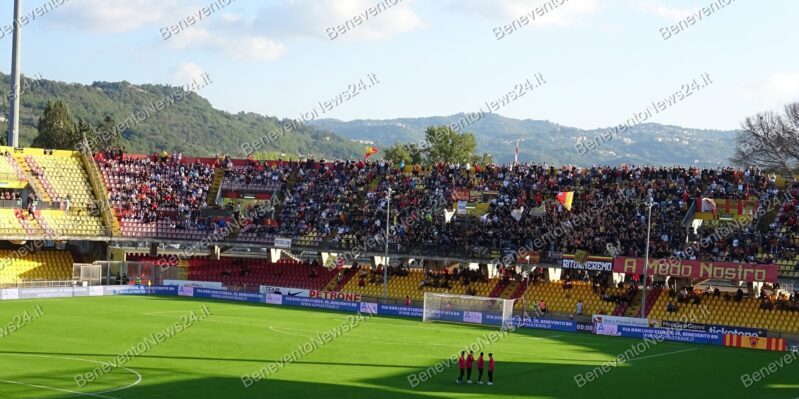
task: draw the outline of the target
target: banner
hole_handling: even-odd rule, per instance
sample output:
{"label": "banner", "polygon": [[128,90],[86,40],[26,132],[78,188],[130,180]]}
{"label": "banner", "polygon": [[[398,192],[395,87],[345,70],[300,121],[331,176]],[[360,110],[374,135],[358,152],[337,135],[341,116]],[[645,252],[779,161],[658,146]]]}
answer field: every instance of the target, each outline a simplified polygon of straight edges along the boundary
{"label": "banner", "polygon": [[307,307],[312,308],[355,312],[359,311],[360,307],[358,302],[350,302],[313,298],[283,296],[283,305]]}
{"label": "banner", "polygon": [[378,305],[377,303],[365,302],[361,302],[360,305],[360,313],[362,313],[374,315],[378,314]]}
{"label": "banner", "polygon": [[654,339],[678,342],[695,343],[717,345],[724,345],[724,335],[720,334],[716,334],[686,330],[680,330],[657,328],[649,328],[635,327],[619,325],[617,328],[617,335],[623,337],[645,339]]}
{"label": "banner", "polygon": [[14,300],[19,299],[19,290],[16,288],[11,288],[7,289],[0,289],[0,299],[9,300]]}
{"label": "banner", "polygon": [[701,331],[719,334],[725,334],[747,336],[752,336],[767,337],[767,329],[759,329],[743,327],[737,327],[721,325],[714,325],[698,323],[692,323],[669,321],[662,321],[662,327],[672,329],[684,330]]}
{"label": "banner", "polygon": [[470,191],[468,190],[460,189],[456,189],[451,191],[451,197],[452,201],[469,201],[471,198]]}
{"label": "banner", "polygon": [[613,263],[609,261],[593,261],[589,260],[583,263],[579,263],[579,262],[573,259],[562,259],[562,268],[567,269],[592,270],[607,271],[611,271],[613,268]]}
{"label": "banner", "polygon": [[394,305],[388,305],[378,304],[378,314],[382,315],[395,316],[418,318],[421,319],[423,316],[423,308],[417,307],[410,307]]}
{"label": "banner", "polygon": [[178,286],[154,286],[132,285],[124,285],[122,286],[106,286],[105,294],[108,295],[178,295]]}
{"label": "banner", "polygon": [[458,201],[457,204],[457,214],[459,215],[463,215],[467,214],[467,202],[465,201]]}
{"label": "banner", "polygon": [[647,319],[643,318],[626,317],[595,314],[592,317],[592,322],[596,324],[597,323],[602,323],[620,325],[643,327],[649,327],[649,323]]}
{"label": "banner", "polygon": [[276,305],[282,305],[282,296],[278,294],[267,293],[265,294],[264,295],[264,303]]}
{"label": "banner", "polygon": [[289,296],[304,297],[309,297],[310,290],[305,289],[295,288],[291,288],[275,286],[265,286],[261,285],[259,292],[266,294],[276,294]]}
{"label": "banner", "polygon": [[274,239],[274,247],[279,248],[287,248],[285,249],[291,248],[292,242],[292,238],[276,237]]}
{"label": "banner", "polygon": [[220,290],[201,288],[195,288],[193,294],[194,297],[201,298],[215,299],[235,301],[257,303],[263,302],[263,295],[259,293],[238,292],[232,291]]}
{"label": "banner", "polygon": [[615,324],[601,323],[594,323],[594,332],[596,335],[619,336],[621,335],[618,328],[619,326]]}
{"label": "banner", "polygon": [[[672,263],[667,259],[650,259],[648,271],[650,276],[668,276],[698,279],[721,279],[754,282],[777,282],[778,266],[774,265],[750,264],[727,262],[709,262],[690,260],[683,260]],[[616,257],[613,263],[613,272],[622,273],[643,274],[644,264],[643,258]]]}
{"label": "banner", "polygon": [[482,324],[483,320],[483,315],[481,312],[465,311],[463,313],[463,322],[470,323]]}
{"label": "banner", "polygon": [[359,294],[339,292],[333,292],[314,290],[310,290],[308,296],[311,298],[317,298],[335,300],[361,302],[361,295]]}
{"label": "banner", "polygon": [[577,332],[576,322],[569,320],[555,320],[538,318],[534,317],[535,318],[525,318],[522,327],[541,329],[565,332]]}
{"label": "banner", "polygon": [[775,351],[786,351],[786,341],[782,338],[773,338],[724,334],[724,345],[726,346],[756,349]]}
{"label": "banner", "polygon": [[73,287],[49,287],[47,288],[22,288],[18,289],[18,299],[44,298],[73,297]]}
{"label": "banner", "polygon": [[163,285],[172,285],[180,287],[186,286],[195,287],[215,289],[224,289],[224,288],[221,282],[200,281],[186,280],[175,280],[165,279]]}
{"label": "banner", "polygon": [[430,316],[429,319],[441,321],[459,322],[457,323],[463,322],[463,314],[461,311],[443,310],[439,309],[438,311],[434,309],[429,311]]}

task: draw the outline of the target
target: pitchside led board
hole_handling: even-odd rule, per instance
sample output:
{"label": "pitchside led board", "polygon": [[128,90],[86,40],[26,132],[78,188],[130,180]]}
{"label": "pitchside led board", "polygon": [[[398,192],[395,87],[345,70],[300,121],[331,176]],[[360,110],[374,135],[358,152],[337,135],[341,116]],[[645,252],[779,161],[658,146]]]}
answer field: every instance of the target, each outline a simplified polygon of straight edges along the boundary
{"label": "pitchside led board", "polygon": [[[696,279],[721,279],[752,282],[767,282],[772,283],[777,281],[779,269],[777,265],[771,265],[725,262],[710,262],[690,260],[650,259],[648,271],[650,276],[663,276],[684,277]],[[620,273],[643,274],[645,260],[642,258],[616,257],[613,263],[613,272]]]}

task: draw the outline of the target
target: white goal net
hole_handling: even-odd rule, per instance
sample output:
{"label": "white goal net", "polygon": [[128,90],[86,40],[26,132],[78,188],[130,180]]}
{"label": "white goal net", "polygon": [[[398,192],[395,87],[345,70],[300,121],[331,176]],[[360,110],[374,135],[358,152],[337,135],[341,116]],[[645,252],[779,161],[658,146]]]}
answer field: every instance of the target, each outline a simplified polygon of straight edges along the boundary
{"label": "white goal net", "polygon": [[465,323],[490,324],[505,326],[511,325],[514,300],[508,299],[434,293],[426,292],[424,297],[423,322],[439,321]]}

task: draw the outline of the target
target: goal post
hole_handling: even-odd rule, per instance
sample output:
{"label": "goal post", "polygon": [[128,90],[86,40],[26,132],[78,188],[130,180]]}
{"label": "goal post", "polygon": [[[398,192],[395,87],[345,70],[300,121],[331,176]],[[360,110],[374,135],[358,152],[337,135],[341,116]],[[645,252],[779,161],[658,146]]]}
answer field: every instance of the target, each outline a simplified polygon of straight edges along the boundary
{"label": "goal post", "polygon": [[489,324],[508,326],[512,324],[514,299],[509,299],[461,295],[446,294],[426,292],[424,296],[423,321],[428,322],[438,321],[464,323]]}

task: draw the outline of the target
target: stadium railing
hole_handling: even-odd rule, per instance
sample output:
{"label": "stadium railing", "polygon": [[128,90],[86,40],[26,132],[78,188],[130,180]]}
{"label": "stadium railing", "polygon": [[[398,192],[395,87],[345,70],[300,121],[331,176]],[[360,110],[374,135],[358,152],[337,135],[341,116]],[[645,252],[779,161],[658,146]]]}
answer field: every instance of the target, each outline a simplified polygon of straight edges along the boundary
{"label": "stadium railing", "polygon": [[88,151],[80,151],[80,155],[82,160],[94,194],[99,206],[102,218],[106,228],[105,234],[110,237],[115,233],[119,233],[119,223],[113,213],[113,209],[106,189],[101,177],[98,166],[93,158]]}
{"label": "stadium railing", "polygon": [[25,280],[14,283],[10,283],[0,284],[0,288],[42,288],[65,287],[71,287],[76,285],[76,281],[72,280],[35,280]]}

